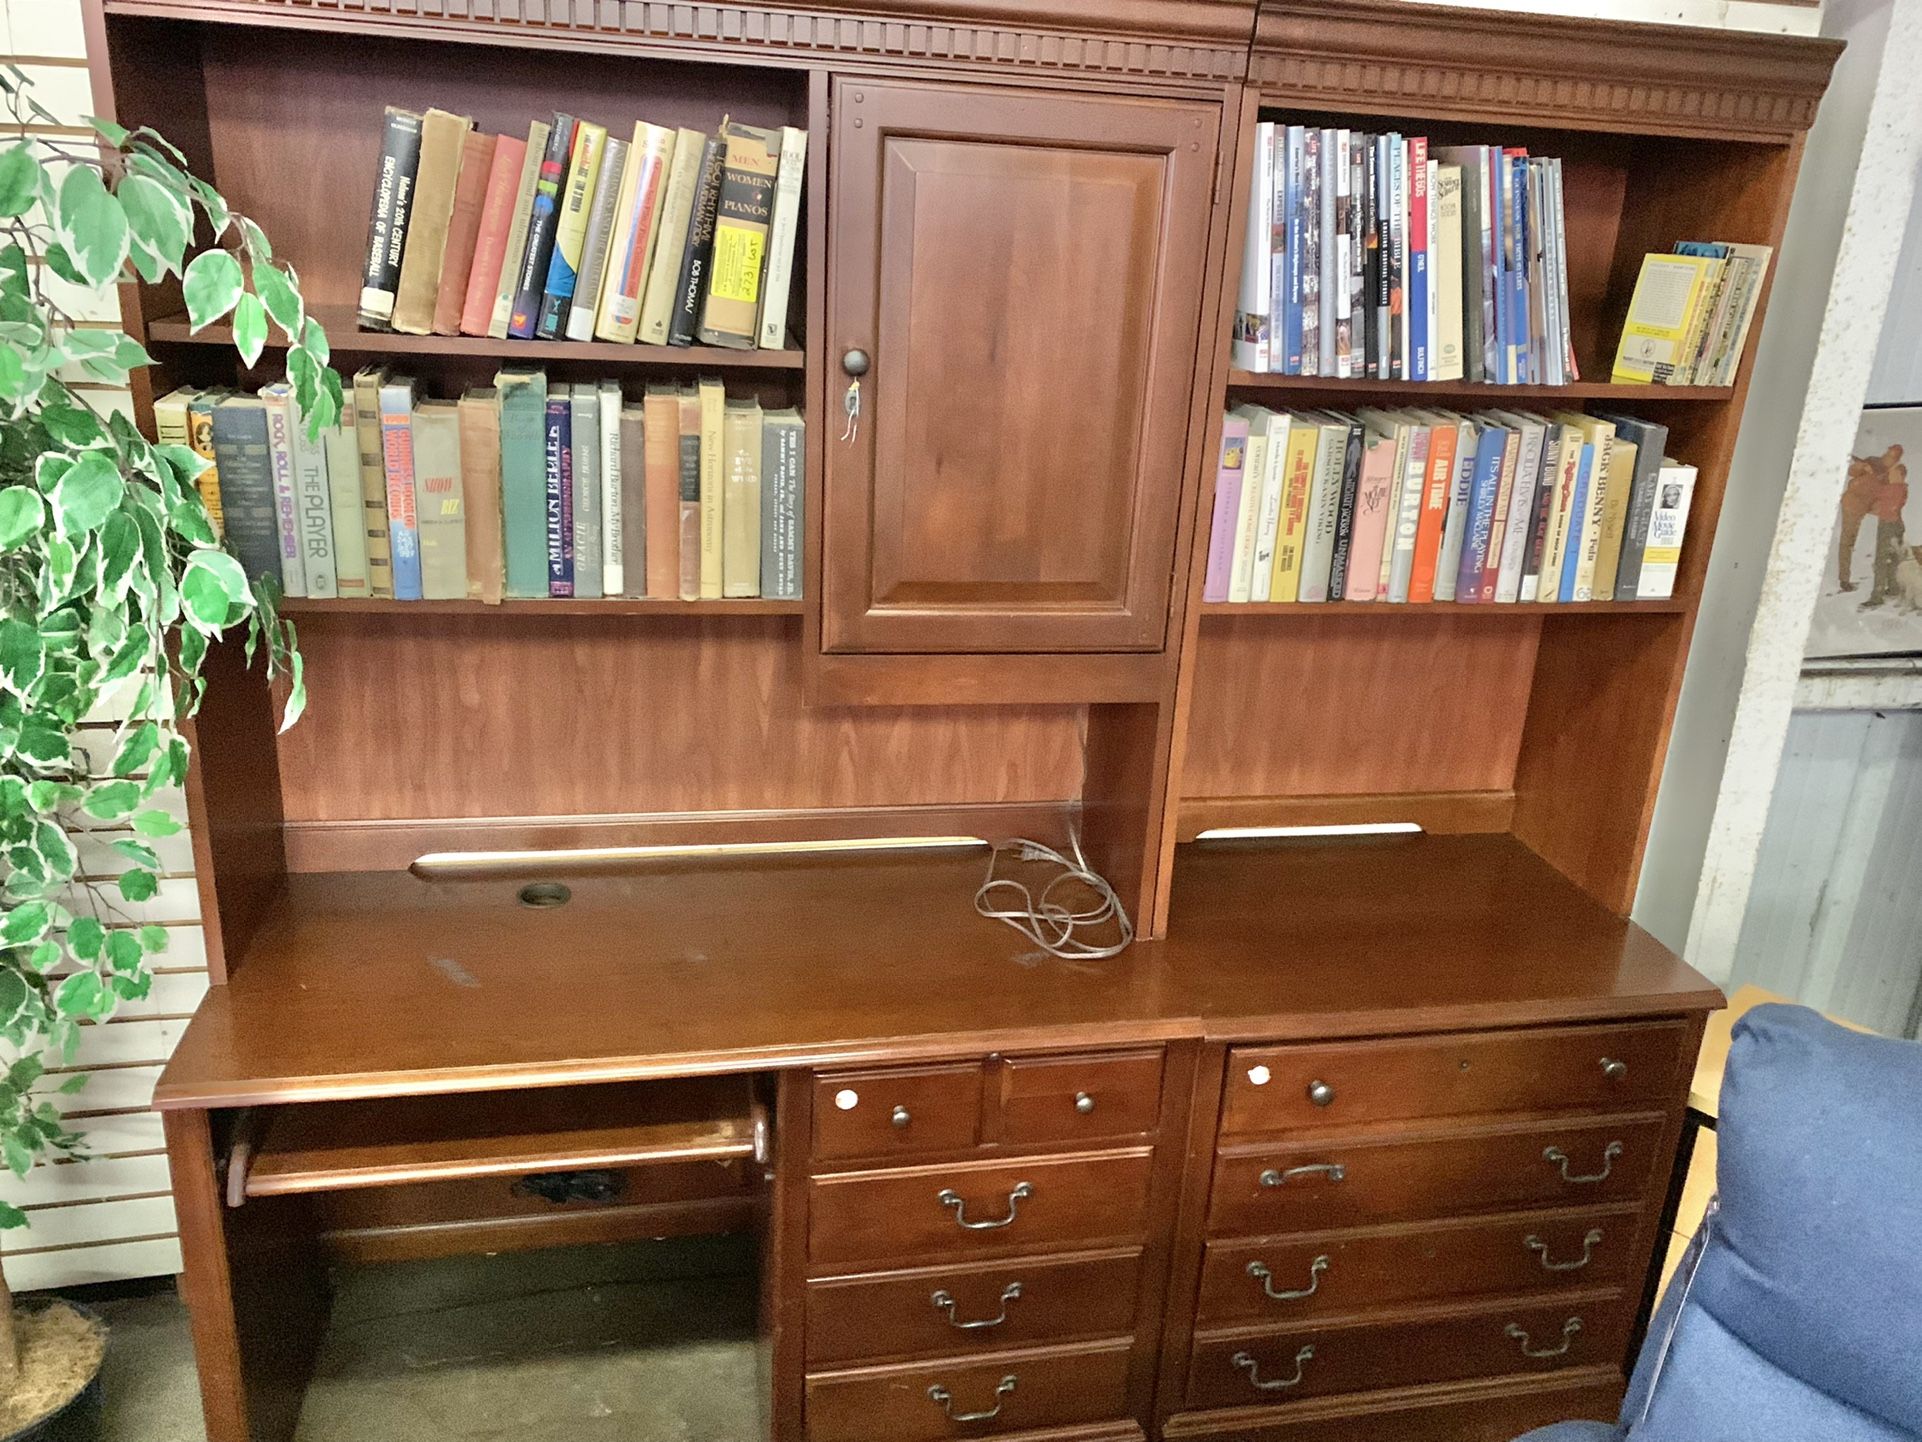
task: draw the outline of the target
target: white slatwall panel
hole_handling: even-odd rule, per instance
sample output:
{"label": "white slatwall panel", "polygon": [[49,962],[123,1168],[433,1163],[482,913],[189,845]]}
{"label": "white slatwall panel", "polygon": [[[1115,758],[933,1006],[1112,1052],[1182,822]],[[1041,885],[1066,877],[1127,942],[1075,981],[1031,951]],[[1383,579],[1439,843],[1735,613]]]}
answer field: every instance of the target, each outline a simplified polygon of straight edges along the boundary
{"label": "white slatwall panel", "polygon": [[1754,983],[1888,1034],[1911,1034],[1922,968],[1922,803],[1922,711],[1799,711],[1794,714],[1765,829],[1731,983]]}

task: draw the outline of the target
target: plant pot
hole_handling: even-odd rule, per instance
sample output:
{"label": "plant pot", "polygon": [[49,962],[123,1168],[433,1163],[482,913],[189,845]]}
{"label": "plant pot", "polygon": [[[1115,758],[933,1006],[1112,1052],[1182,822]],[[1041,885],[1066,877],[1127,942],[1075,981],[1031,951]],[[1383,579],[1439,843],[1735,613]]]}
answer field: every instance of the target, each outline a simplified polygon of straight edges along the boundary
{"label": "plant pot", "polygon": [[[94,1374],[80,1391],[53,1412],[21,1428],[0,1436],[0,1442],[97,1442],[101,1435],[104,1406],[104,1391],[100,1370],[96,1367]],[[19,1315],[36,1314],[54,1307],[64,1307],[98,1324],[105,1333],[105,1323],[89,1308],[59,1299],[23,1302],[16,1299],[15,1306]]]}

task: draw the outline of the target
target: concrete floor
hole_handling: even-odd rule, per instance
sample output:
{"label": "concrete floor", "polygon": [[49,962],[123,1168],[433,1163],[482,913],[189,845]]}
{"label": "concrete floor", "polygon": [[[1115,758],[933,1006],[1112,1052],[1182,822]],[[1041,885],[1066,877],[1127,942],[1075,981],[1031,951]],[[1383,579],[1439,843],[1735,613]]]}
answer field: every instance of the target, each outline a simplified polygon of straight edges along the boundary
{"label": "concrete floor", "polygon": [[[342,1270],[333,1320],[297,1433],[297,1442],[752,1442],[760,1432],[752,1259],[742,1238],[708,1238]],[[113,1326],[106,1371],[107,1442],[205,1442],[185,1309],[171,1292],[95,1304]]]}

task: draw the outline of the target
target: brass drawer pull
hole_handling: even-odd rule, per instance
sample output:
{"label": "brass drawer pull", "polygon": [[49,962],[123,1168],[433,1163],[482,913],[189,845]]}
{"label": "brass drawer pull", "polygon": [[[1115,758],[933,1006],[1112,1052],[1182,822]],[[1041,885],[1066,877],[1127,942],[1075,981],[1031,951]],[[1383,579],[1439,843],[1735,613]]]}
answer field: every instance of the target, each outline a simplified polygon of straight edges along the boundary
{"label": "brass drawer pull", "polygon": [[1000,1312],[994,1317],[963,1322],[956,1319],[956,1301],[947,1290],[937,1290],[931,1295],[930,1302],[935,1308],[944,1313],[950,1326],[960,1331],[976,1331],[997,1327],[1008,1321],[1008,1304],[1022,1296],[1023,1288],[1020,1281],[1008,1283],[999,1296]]}
{"label": "brass drawer pull", "polygon": [[1600,1061],[1600,1065],[1605,1078],[1611,1081],[1621,1081],[1627,1076],[1628,1070],[1627,1063],[1618,1059],[1603,1056]]}
{"label": "brass drawer pull", "polygon": [[1232,1365],[1247,1372],[1252,1387],[1264,1392],[1284,1390],[1299,1385],[1304,1377],[1305,1363],[1315,1355],[1315,1347],[1311,1344],[1300,1347],[1295,1357],[1295,1371],[1293,1377],[1262,1380],[1259,1374],[1259,1361],[1247,1351],[1238,1351],[1231,1359]]}
{"label": "brass drawer pull", "polygon": [[1529,1359],[1546,1360],[1561,1357],[1570,1351],[1575,1337],[1584,1327],[1579,1316],[1568,1318],[1562,1329],[1562,1340],[1558,1346],[1551,1348],[1533,1348],[1530,1344],[1530,1334],[1517,1323],[1510,1322],[1505,1329],[1505,1335],[1519,1343],[1521,1354]]}
{"label": "brass drawer pull", "polygon": [[1096,1105],[1094,1097],[1086,1091],[1078,1091],[1075,1096],[1074,1103],[1075,1111],[1081,1115],[1088,1115],[1093,1113]]}
{"label": "brass drawer pull", "polygon": [[1539,1254],[1539,1261],[1544,1270],[1552,1272],[1570,1272],[1580,1270],[1590,1263],[1594,1247],[1604,1238],[1601,1229],[1591,1229],[1584,1237],[1581,1257],[1577,1260],[1560,1262],[1550,1261],[1548,1244],[1536,1235],[1529,1235],[1523,1240],[1526,1248]]}
{"label": "brass drawer pull", "polygon": [[1618,1140],[1608,1142],[1603,1152],[1603,1166],[1599,1172],[1585,1175],[1571,1175],[1569,1168],[1569,1159],[1560,1147],[1550,1146],[1543,1151],[1545,1161],[1558,1165],[1564,1182],[1572,1184],[1596,1184],[1606,1180],[1611,1175],[1613,1163],[1624,1153],[1624,1144]]}
{"label": "brass drawer pull", "polygon": [[1005,1398],[1016,1391],[1018,1374],[1008,1374],[1001,1379],[995,1390],[995,1405],[991,1408],[975,1411],[958,1413],[954,1411],[952,1395],[947,1387],[938,1384],[928,1387],[928,1397],[940,1406],[950,1421],[959,1424],[987,1421],[995,1418],[1001,1413]]}
{"label": "brass drawer pull", "polygon": [[1017,1184],[1008,1195],[1006,1216],[996,1219],[969,1221],[965,1215],[966,1200],[951,1189],[942,1189],[936,1198],[942,1206],[953,1208],[958,1226],[970,1230],[984,1230],[1005,1228],[1017,1219],[1019,1202],[1034,1195],[1036,1188],[1030,1183],[1024,1181]]}
{"label": "brass drawer pull", "polygon": [[1322,1274],[1328,1269],[1329,1259],[1326,1254],[1315,1256],[1310,1265],[1311,1280],[1307,1288],[1296,1290],[1278,1290],[1274,1287],[1271,1270],[1262,1261],[1251,1261],[1246,1268],[1247,1274],[1259,1281],[1266,1296],[1274,1301],[1291,1301],[1309,1298],[1317,1292]]}
{"label": "brass drawer pull", "polygon": [[890,1117],[891,1123],[896,1129],[905,1129],[911,1124],[911,1113],[907,1107],[897,1104],[892,1110]]}
{"label": "brass drawer pull", "polygon": [[1284,1170],[1266,1169],[1258,1176],[1258,1185],[1267,1188],[1281,1187],[1296,1178],[1323,1176],[1329,1181],[1338,1182],[1345,1180],[1345,1164],[1334,1163],[1301,1165]]}

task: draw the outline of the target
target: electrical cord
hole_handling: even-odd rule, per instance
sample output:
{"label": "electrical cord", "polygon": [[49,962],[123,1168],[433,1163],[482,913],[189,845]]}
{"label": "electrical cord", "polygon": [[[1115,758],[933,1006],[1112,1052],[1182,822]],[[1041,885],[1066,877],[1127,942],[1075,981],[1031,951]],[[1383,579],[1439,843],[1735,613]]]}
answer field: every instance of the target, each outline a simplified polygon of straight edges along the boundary
{"label": "electrical cord", "polygon": [[[1133,926],[1114,888],[1088,865],[1077,834],[1070,833],[1071,859],[1053,848],[1027,838],[1017,838],[992,848],[987,875],[974,898],[978,913],[1012,926],[1048,954],[1071,960],[1097,960],[1116,956],[1133,942]],[[996,876],[996,864],[1004,851],[1014,851],[1021,863],[1045,862],[1062,868],[1037,894],[1017,879]],[[1095,904],[1076,911],[1052,898],[1057,888],[1072,881],[1095,893]],[[1098,944],[1078,936],[1113,921],[1119,939],[1109,944]]]}

